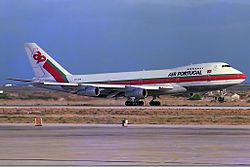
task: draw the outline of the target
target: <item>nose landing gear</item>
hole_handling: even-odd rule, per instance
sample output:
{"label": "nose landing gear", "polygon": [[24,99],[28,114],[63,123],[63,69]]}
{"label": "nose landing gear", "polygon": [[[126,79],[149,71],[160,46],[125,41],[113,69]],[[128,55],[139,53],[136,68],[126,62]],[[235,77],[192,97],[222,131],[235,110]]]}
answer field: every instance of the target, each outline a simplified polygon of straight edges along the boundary
{"label": "nose landing gear", "polygon": [[225,100],[223,96],[220,96],[216,99],[220,102],[224,102],[224,100]]}
{"label": "nose landing gear", "polygon": [[215,101],[216,100],[220,102],[224,102],[225,100],[225,98],[224,98],[227,93],[226,90],[220,90],[219,92],[219,96],[215,97]]}

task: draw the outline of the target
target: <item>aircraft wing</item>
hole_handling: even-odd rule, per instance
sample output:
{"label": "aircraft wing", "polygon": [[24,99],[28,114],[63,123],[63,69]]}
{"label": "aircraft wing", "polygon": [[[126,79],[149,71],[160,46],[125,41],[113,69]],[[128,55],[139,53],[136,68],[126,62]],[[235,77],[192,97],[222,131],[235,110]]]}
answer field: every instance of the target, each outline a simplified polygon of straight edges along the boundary
{"label": "aircraft wing", "polygon": [[140,89],[144,89],[148,91],[157,91],[161,92],[163,91],[167,91],[171,93],[181,92],[185,92],[186,90],[185,88],[179,85],[174,83],[172,84],[166,84],[146,85],[129,85],[115,84],[95,83],[67,83],[63,82],[43,81],[36,80],[16,79],[11,79],[11,80],[23,82],[29,82],[35,85],[40,86],[46,86],[48,89],[51,85],[51,89],[53,89],[53,86],[60,86],[62,87],[64,91],[69,91],[72,93],[79,93],[77,92],[91,87],[92,88],[97,88],[106,95],[104,96],[107,97],[119,97],[124,96],[124,94],[127,90],[136,88]]}
{"label": "aircraft wing", "polygon": [[169,84],[167,86],[166,84],[162,85],[128,85],[112,84],[81,84],[81,86],[90,86],[109,89],[124,89],[130,87],[136,88],[140,88],[148,90],[152,90],[167,89],[172,89],[173,87],[173,86]]}
{"label": "aircraft wing", "polygon": [[174,88],[172,84],[168,84],[152,85],[129,85],[113,84],[107,84],[85,83],[68,83],[50,82],[41,82],[41,84],[44,84],[46,86],[53,86],[76,87],[87,87],[89,86],[96,87],[104,89],[124,89],[129,87],[138,88],[149,90],[166,90],[170,90]]}
{"label": "aircraft wing", "polygon": [[42,81],[38,81],[30,79],[9,78],[8,78],[8,80],[23,82],[29,82],[34,84],[38,84],[46,86],[55,86],[72,87],[87,87],[89,86],[96,87],[104,89],[124,89],[129,87],[138,88],[149,90],[170,90],[174,88],[173,84],[166,84],[148,85],[129,85],[115,84],[111,84],[93,83],[72,83],[58,82]]}

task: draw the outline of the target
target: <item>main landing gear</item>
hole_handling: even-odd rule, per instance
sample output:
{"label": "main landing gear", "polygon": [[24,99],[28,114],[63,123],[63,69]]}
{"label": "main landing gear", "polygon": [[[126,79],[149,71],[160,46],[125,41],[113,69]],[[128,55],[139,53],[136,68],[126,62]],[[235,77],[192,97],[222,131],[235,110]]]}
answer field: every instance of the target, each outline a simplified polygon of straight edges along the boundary
{"label": "main landing gear", "polygon": [[[144,104],[144,102],[139,99],[135,98],[130,98],[132,97],[128,98],[128,99],[125,103],[126,106],[143,106]],[[153,97],[153,98],[149,103],[150,106],[160,106],[161,105],[160,101],[156,101],[154,100],[158,97]]]}
{"label": "main landing gear", "polygon": [[153,97],[153,98],[149,103],[150,106],[160,106],[161,105],[160,101],[155,101],[156,97]]}
{"label": "main landing gear", "polygon": [[129,98],[125,103],[126,106],[143,106],[144,104],[144,102],[139,99],[131,98]]}

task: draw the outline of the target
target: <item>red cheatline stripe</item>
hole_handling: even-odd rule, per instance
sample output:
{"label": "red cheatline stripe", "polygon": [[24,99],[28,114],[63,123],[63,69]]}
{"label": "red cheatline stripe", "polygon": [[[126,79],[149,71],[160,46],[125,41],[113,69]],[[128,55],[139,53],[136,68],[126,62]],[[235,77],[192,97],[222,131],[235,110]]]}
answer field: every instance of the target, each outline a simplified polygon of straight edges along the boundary
{"label": "red cheatline stripe", "polygon": [[189,82],[193,82],[210,81],[228,80],[239,80],[246,79],[246,75],[244,74],[234,74],[230,75],[220,75],[212,76],[212,75],[208,77],[209,76],[199,76],[189,77],[171,78],[167,78],[153,79],[139,80],[121,81],[101,82],[99,83],[106,84],[116,84],[129,85],[133,85],[150,84],[154,84],[171,83]]}
{"label": "red cheatline stripe", "polygon": [[44,63],[43,67],[47,70],[45,71],[47,71],[54,77],[57,82],[68,82],[68,81],[65,75],[58,69],[48,60]]}

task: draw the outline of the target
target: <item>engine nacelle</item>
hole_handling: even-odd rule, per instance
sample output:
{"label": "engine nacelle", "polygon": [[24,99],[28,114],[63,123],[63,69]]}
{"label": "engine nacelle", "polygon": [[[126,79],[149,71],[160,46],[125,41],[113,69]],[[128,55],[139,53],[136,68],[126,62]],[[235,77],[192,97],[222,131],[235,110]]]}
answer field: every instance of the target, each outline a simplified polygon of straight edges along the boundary
{"label": "engine nacelle", "polygon": [[98,87],[88,86],[87,87],[83,87],[83,89],[81,89],[78,91],[77,92],[78,95],[87,96],[99,96],[100,95],[100,91]]}
{"label": "engine nacelle", "polygon": [[191,92],[189,94],[190,97],[194,96],[194,94],[195,93]]}
{"label": "engine nacelle", "polygon": [[148,95],[148,91],[146,89],[138,88],[128,87],[130,88],[126,88],[125,93],[125,97],[134,97],[140,99],[146,98]]}

